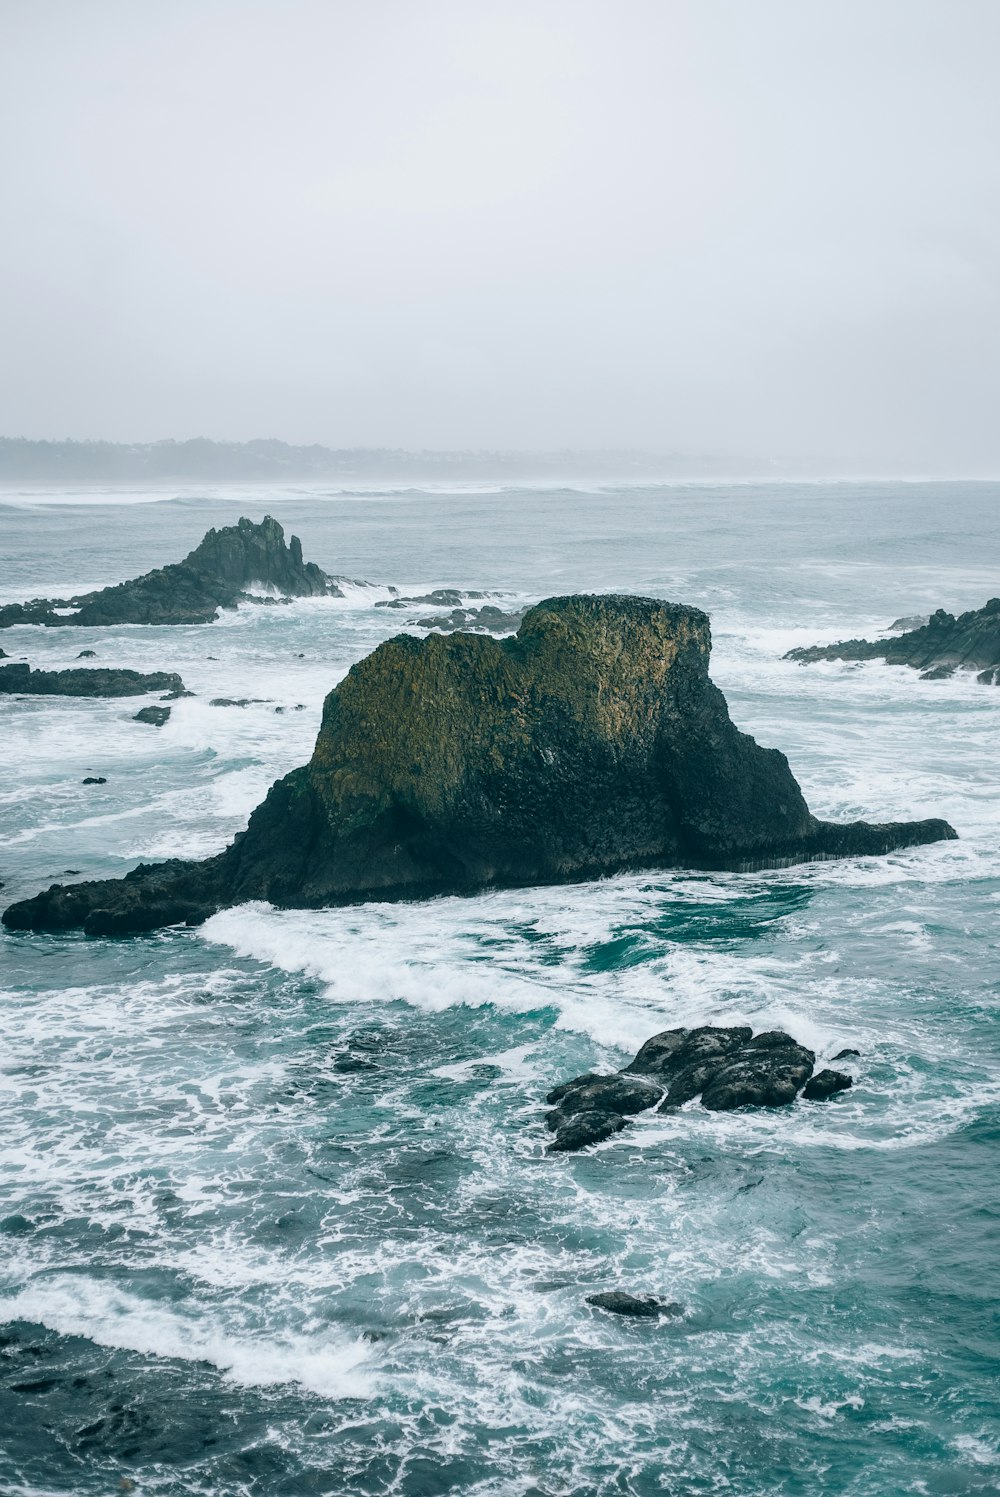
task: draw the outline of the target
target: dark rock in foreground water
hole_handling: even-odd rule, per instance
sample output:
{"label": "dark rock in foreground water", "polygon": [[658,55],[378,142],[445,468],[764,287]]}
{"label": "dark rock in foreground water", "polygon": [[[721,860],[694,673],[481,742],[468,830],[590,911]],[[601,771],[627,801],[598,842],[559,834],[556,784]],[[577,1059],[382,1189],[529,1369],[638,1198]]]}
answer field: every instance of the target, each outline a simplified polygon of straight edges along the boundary
{"label": "dark rock in foreground water", "polygon": [[557,1129],[555,1138],[548,1148],[549,1153],[574,1152],[595,1143],[601,1142],[623,1129],[626,1125],[625,1117],[617,1113],[598,1110],[589,1110],[576,1113],[566,1119]]}
{"label": "dark rock in foreground water", "polygon": [[826,1069],[813,1078],[815,1054],[782,1031],[766,1031],[754,1035],[748,1025],[728,1028],[705,1026],[693,1029],[680,1028],[659,1033],[645,1043],[629,1066],[611,1075],[586,1074],[553,1088],[545,1099],[554,1109],[546,1115],[546,1126],[556,1135],[547,1152],[572,1152],[607,1138],[624,1128],[628,1117],[657,1106],[659,1112],[670,1111],[700,1096],[703,1107],[717,1112],[744,1107],[780,1108],[792,1103],[800,1093],[811,1100],[823,1099],[851,1085],[851,1077]]}
{"label": "dark rock in foreground water", "polygon": [[609,1291],[586,1296],[586,1302],[590,1305],[614,1314],[636,1318],[658,1318],[662,1316],[676,1317],[683,1314],[683,1307],[675,1302],[667,1302],[651,1296],[634,1296],[622,1291]]}
{"label": "dark rock in foreground water", "polygon": [[854,1081],[848,1074],[825,1068],[810,1079],[803,1090],[803,1096],[809,1100],[824,1100],[852,1086]]}
{"label": "dark rock in foreground water", "polygon": [[72,668],[59,671],[39,671],[20,663],[0,667],[0,693],[13,694],[99,697],[121,697],[142,695],[153,691],[166,692],[176,696],[185,694],[182,679],[178,674],[170,672],[141,673],[130,669]]}
{"label": "dark rock in foreground water", "polygon": [[100,776],[88,776],[83,779],[82,783],[83,785],[106,784],[107,782],[106,777]]}
{"label": "dark rock in foreground water", "polygon": [[158,727],[164,726],[171,716],[171,708],[151,705],[139,710],[133,717],[134,721]]}
{"label": "dark rock in foreground water", "polygon": [[[957,617],[940,608],[928,620],[892,638],[876,641],[854,639],[830,645],[798,648],[788,652],[784,658],[808,664],[824,660],[860,661],[882,659],[891,664],[907,665],[923,672],[922,680],[947,679],[957,668],[980,672],[977,678],[982,684],[993,684],[1000,679],[1000,599],[992,598],[980,609],[967,612]],[[902,619],[895,622],[889,629],[911,624],[912,620]]]}
{"label": "dark rock in foreground water", "polygon": [[125,624],[181,625],[207,623],[217,618],[219,608],[234,608],[253,586],[273,589],[284,598],[330,595],[343,596],[340,587],[317,566],[303,561],[301,543],[294,535],[286,546],[281,525],[268,515],[259,525],[243,517],[237,525],[211,530],[184,560],[150,572],[138,578],[69,599],[37,599],[28,603],[0,606],[0,628],[21,624],[91,627]]}
{"label": "dark rock in foreground water", "polygon": [[312,907],[584,880],[630,869],[688,867],[742,870],[824,858],[875,854],[955,836],[943,820],[878,825],[825,823],[811,815],[783,754],[760,746],[731,723],[724,698],[709,678],[710,624],[702,611],[636,597],[577,596],[547,600],[529,611],[515,639],[465,634],[391,638],[355,666],[327,698],[312,760],[277,782],[228,850],[205,862],[137,869],[128,878],[59,888],[8,908],[3,921],[11,928],[106,930],[109,913],[120,931],[151,929],[151,911],[171,903],[174,882],[189,919],[202,920],[221,907],[259,898],[281,907]]}

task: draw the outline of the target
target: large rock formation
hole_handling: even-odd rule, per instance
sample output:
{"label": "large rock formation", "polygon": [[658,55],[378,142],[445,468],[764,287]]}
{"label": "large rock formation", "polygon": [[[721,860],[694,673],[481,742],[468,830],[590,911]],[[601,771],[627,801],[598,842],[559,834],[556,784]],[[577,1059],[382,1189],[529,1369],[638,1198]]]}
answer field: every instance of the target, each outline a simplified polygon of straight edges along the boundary
{"label": "large rock formation", "polygon": [[738,731],[708,673],[710,622],[702,611],[643,598],[579,596],[548,600],[531,609],[514,638],[461,634],[391,638],[356,665],[327,699],[312,760],[277,782],[228,850],[205,863],[171,863],[139,868],[122,880],[57,887],[5,911],[7,927],[126,933],[205,917],[224,905],[262,898],[286,908],[405,898],[585,879],[628,869],[677,866],[742,869],[820,858],[878,853],[956,835],[940,820],[882,825],[823,823],[811,815],[784,756]]}
{"label": "large rock formation", "polygon": [[25,623],[52,627],[73,626],[90,627],[123,624],[198,624],[214,621],[220,608],[234,608],[252,586],[263,586],[287,598],[324,595],[343,596],[339,587],[316,564],[303,562],[301,543],[294,535],[287,546],[281,525],[269,515],[258,525],[243,517],[237,525],[209,530],[199,545],[183,560],[126,582],[68,599],[40,600],[0,607],[0,628]]}
{"label": "large rock formation", "polygon": [[[873,641],[855,639],[829,645],[797,648],[787,653],[785,658],[805,663],[827,660],[856,661],[883,659],[889,663],[906,665],[922,671],[927,679],[941,679],[953,674],[956,669],[974,670],[982,684],[1000,684],[1000,598],[992,598],[980,609],[967,612],[957,617],[939,608],[926,623],[890,638]],[[898,619],[891,629],[910,621]]]}
{"label": "large rock formation", "polygon": [[101,697],[119,697],[136,696],[156,691],[175,697],[187,695],[181,677],[173,672],[144,673],[124,668],[72,668],[54,671],[33,670],[26,662],[0,666],[0,694]]}

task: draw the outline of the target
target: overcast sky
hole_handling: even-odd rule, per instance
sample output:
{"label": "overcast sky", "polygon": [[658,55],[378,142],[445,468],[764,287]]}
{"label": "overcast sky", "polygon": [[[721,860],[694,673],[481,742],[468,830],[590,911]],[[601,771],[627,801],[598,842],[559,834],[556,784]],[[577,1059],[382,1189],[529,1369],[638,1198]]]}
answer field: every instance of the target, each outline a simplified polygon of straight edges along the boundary
{"label": "overcast sky", "polygon": [[993,0],[349,0],[1,0],[0,26],[0,434],[138,440],[189,436],[417,447],[629,447],[789,458],[833,471],[1000,473],[1000,2]]}

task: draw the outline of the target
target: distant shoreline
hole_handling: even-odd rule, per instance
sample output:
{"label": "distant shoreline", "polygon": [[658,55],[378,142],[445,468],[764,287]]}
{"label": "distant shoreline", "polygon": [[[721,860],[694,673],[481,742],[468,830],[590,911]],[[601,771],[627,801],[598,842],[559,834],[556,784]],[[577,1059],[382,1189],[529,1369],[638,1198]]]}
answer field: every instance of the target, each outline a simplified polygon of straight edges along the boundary
{"label": "distant shoreline", "polygon": [[726,484],[996,482],[1000,475],[977,474],[874,472],[834,473],[821,464],[727,456],[640,453],[622,450],[486,451],[416,451],[370,448],[335,449],[319,445],[297,446],[270,439],[233,443],[200,438],[129,444],[98,441],[58,441],[0,437],[0,490],[12,484],[42,485],[240,483],[332,484],[371,486],[390,484],[418,488],[428,484],[547,485]]}

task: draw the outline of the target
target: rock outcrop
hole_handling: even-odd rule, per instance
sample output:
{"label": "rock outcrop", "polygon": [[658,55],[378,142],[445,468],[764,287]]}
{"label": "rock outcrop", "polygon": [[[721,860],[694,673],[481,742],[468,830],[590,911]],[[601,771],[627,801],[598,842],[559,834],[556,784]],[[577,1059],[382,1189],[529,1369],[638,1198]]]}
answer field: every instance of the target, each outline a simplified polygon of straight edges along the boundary
{"label": "rock outcrop", "polygon": [[812,817],[783,754],[759,745],[731,723],[724,697],[709,679],[710,624],[702,611],[643,598],[577,596],[548,600],[531,609],[514,639],[464,634],[391,638],[355,666],[327,698],[312,760],[277,782],[228,850],[207,862],[139,868],[123,880],[53,888],[5,911],[7,927],[134,931],[180,919],[201,920],[224,905],[260,898],[284,907],[310,907],[582,880],[628,869],[681,866],[740,870],[819,858],[879,853],[956,835],[945,822],[834,825]]}
{"label": "rock outcrop", "polygon": [[743,1107],[786,1108],[801,1094],[808,1100],[824,1100],[853,1084],[847,1074],[824,1069],[814,1076],[815,1054],[782,1031],[766,1031],[754,1035],[750,1026],[666,1030],[650,1038],[624,1070],[606,1075],[588,1073],[555,1087],[545,1098],[552,1110],[546,1116],[546,1126],[554,1135],[548,1153],[574,1152],[622,1131],[629,1118],[655,1107],[660,1112],[671,1111],[700,1097],[702,1106],[713,1111],[730,1111]]}
{"label": "rock outcrop", "polygon": [[170,625],[207,623],[217,619],[219,608],[234,608],[254,586],[272,589],[284,598],[327,595],[342,596],[341,588],[314,563],[304,563],[300,540],[294,535],[286,546],[282,526],[269,515],[259,524],[242,517],[236,525],[208,531],[199,545],[184,559],[126,582],[68,599],[37,599],[27,603],[0,606],[0,628],[21,624],[39,624],[51,627],[93,627],[124,624]]}
{"label": "rock outcrop", "polygon": [[[797,648],[788,652],[784,658],[807,664],[825,660],[858,661],[881,659],[889,663],[909,666],[923,672],[923,679],[945,679],[959,669],[975,671],[981,684],[1000,684],[1000,598],[992,598],[982,608],[955,616],[940,608],[926,621],[891,638],[873,641],[855,639],[829,645]],[[892,631],[913,621],[901,618],[889,626]]]}
{"label": "rock outcrop", "polygon": [[446,614],[413,619],[406,621],[420,628],[439,630],[443,632],[471,631],[498,634],[513,633],[523,621],[525,610],[505,611],[493,605],[484,605],[478,608],[462,607],[453,608]]}
{"label": "rock outcrop", "polygon": [[129,669],[95,668],[80,667],[54,671],[34,670],[27,664],[18,663],[0,667],[0,694],[101,697],[123,697],[143,695],[152,692],[163,692],[175,697],[187,694],[180,676],[172,672],[143,673]]}

